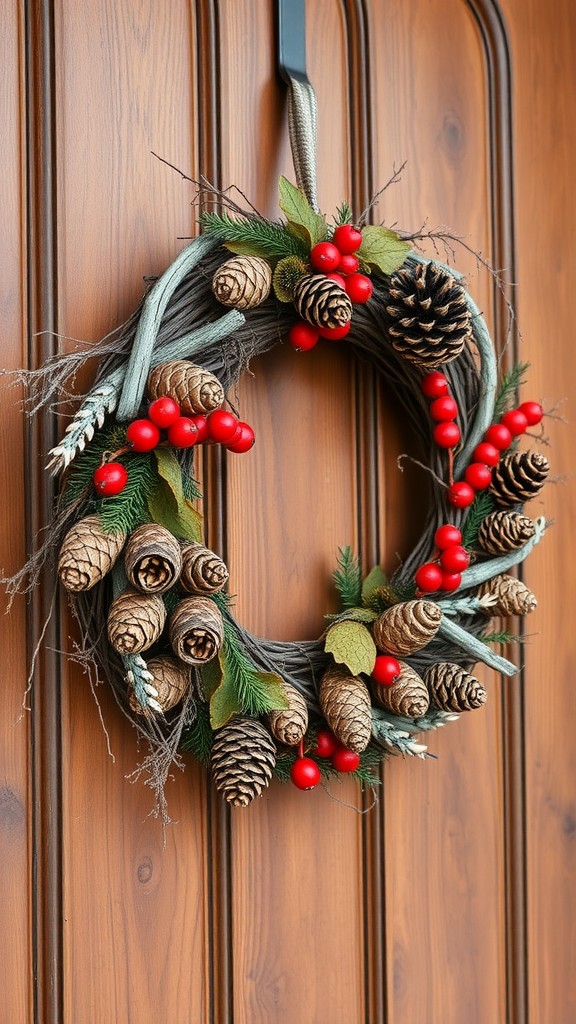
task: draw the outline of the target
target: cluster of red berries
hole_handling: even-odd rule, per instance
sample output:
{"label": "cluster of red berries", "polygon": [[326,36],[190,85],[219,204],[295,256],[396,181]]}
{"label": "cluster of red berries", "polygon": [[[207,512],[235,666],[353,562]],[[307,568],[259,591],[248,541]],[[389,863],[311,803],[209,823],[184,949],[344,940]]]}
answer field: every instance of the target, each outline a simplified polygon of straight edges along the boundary
{"label": "cluster of red berries", "polygon": [[[190,416],[182,416],[179,404],[167,395],[153,401],[148,408],[148,418],[137,419],[130,423],[126,430],[127,447],[114,455],[129,451],[141,453],[149,452],[162,443],[174,448],[188,448],[198,443],[221,443],[232,453],[243,453],[249,451],[254,443],[254,432],[248,424],[239,420],[233,413],[223,409],[217,409],[206,415],[201,413]],[[93,474],[94,487],[101,496],[115,496],[125,488],[129,475],[123,464],[115,460],[104,461]]]}
{"label": "cluster of red berries", "polygon": [[[369,277],[359,272],[360,261],[355,254],[362,244],[362,233],[351,224],[343,224],[335,230],[332,242],[327,241],[321,242],[314,246],[310,253],[310,263],[314,271],[322,273],[345,291],[353,304],[365,304],[373,295],[373,285]],[[314,347],[320,338],[336,341],[345,337],[350,329],[350,321],[341,327],[331,328],[318,328],[301,319],[289,331],[289,341],[297,350],[308,350]]]}
{"label": "cluster of red berries", "polygon": [[451,592],[455,591],[460,587],[462,580],[462,572],[469,566],[470,560],[469,552],[462,546],[462,535],[458,528],[450,524],[444,524],[437,529],[434,537],[437,554],[436,559],[421,566],[415,574],[415,581],[419,591],[429,593],[441,590]]}
{"label": "cluster of red berries", "polygon": [[435,422],[433,433],[434,442],[440,447],[447,449],[455,448],[461,440],[461,430],[455,421],[458,415],[458,406],[455,400],[449,393],[449,382],[445,375],[439,372],[431,372],[425,376],[421,382],[421,389],[423,393],[430,401],[429,409],[431,417]]}
{"label": "cluster of red berries", "polygon": [[356,771],[360,764],[360,756],[340,743],[329,729],[319,729],[317,735],[315,748],[310,752],[311,756],[305,756],[301,747],[299,756],[293,764],[290,772],[291,780],[296,787],[303,790],[312,790],[321,782],[321,771],[314,757],[330,760],[334,768],[340,773],[348,773]]}

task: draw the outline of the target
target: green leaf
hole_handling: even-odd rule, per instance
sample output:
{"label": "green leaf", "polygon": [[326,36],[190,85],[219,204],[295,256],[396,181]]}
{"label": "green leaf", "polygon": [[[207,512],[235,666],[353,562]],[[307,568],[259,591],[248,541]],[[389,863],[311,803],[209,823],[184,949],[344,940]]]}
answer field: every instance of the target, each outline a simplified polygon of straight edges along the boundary
{"label": "green leaf", "polygon": [[249,240],[243,241],[226,241],[223,243],[226,249],[234,254],[239,255],[254,256],[266,259],[269,255],[268,248],[265,244]]}
{"label": "green leaf", "polygon": [[360,673],[371,674],[374,667],[376,652],[374,641],[368,629],[361,623],[348,620],[337,624],[331,627],[326,634],[325,649],[327,653],[331,653],[337,663],[343,663],[355,675]]}
{"label": "green leaf", "polygon": [[328,232],[326,222],[323,216],[315,212],[310,205],[303,190],[296,187],[282,175],[279,180],[279,204],[288,221],[288,230],[309,242],[311,248],[326,238]]}
{"label": "green leaf", "polygon": [[363,603],[367,604],[374,590],[389,586],[389,581],[381,566],[375,565],[365,578],[362,584],[362,592],[361,594]]}
{"label": "green leaf", "polygon": [[213,730],[220,729],[236,714],[242,713],[242,707],[239,701],[237,693],[234,686],[234,682],[231,676],[224,676],[221,683],[213,694],[210,700],[210,723]]}
{"label": "green leaf", "polygon": [[196,716],[190,727],[184,730],[180,746],[183,750],[191,752],[201,764],[205,764],[209,758],[214,735],[210,726],[209,711],[208,705],[203,702],[196,705]]}
{"label": "green leaf", "polygon": [[351,607],[340,613],[326,615],[325,618],[334,622],[351,621],[366,623],[371,623],[378,617],[376,612],[370,608],[360,607]]}
{"label": "green leaf", "polygon": [[218,656],[213,658],[202,666],[200,670],[203,691],[206,698],[209,699],[219,687],[223,678],[223,669],[219,652]]}
{"label": "green leaf", "polygon": [[385,275],[390,275],[402,266],[411,246],[400,238],[396,232],[381,226],[369,225],[362,229],[362,245],[356,254],[361,261],[373,269]]}
{"label": "green leaf", "polygon": [[148,498],[148,508],[153,521],[164,526],[177,537],[200,542],[203,538],[203,517],[184,496],[181,467],[173,451],[169,449],[157,448],[154,452],[160,478],[157,485]]}

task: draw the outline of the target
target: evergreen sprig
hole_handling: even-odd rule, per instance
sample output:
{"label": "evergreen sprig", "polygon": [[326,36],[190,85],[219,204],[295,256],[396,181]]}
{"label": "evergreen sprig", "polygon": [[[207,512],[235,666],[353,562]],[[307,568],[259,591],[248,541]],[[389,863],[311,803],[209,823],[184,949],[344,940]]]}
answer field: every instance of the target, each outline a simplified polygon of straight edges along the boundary
{"label": "evergreen sprig", "polygon": [[63,501],[67,505],[77,500],[92,484],[92,476],[101,463],[103,454],[108,451],[112,452],[117,450],[126,444],[126,432],[125,427],[114,425],[96,433],[91,442],[77,458],[72,465],[63,494]]}
{"label": "evergreen sprig", "polygon": [[513,644],[511,643],[521,644],[525,642],[524,638],[504,630],[483,634],[479,639],[486,644]]}
{"label": "evergreen sprig", "polygon": [[528,362],[517,362],[509,372],[503,375],[496,398],[494,412],[494,419],[496,420],[500,418],[504,412],[511,408],[515,404],[517,392],[523,382],[527,371],[530,365]]}
{"label": "evergreen sprig", "polygon": [[190,727],[185,730],[182,737],[181,746],[183,750],[191,752],[198,762],[204,764],[208,761],[213,743],[214,734],[210,724],[209,706],[204,702],[199,702],[196,706],[196,716]]}
{"label": "evergreen sprig", "polygon": [[360,605],[362,600],[362,575],[359,560],[353,554],[350,545],[339,549],[337,568],[333,571],[332,576],[335,586],[340,596],[342,609],[354,608]]}
{"label": "evergreen sprig", "polygon": [[338,227],[345,224],[349,224],[353,223],[353,214],[350,206],[347,201],[343,201],[337,208],[334,220],[335,226]]}
{"label": "evergreen sprig", "polygon": [[201,215],[201,223],[205,232],[215,237],[234,251],[263,257],[274,261],[293,255],[308,257],[309,249],[303,239],[287,231],[284,225],[264,219],[252,218],[239,219],[233,218],[226,212],[221,213],[206,211]]}
{"label": "evergreen sprig", "polygon": [[495,508],[495,503],[488,491],[478,493],[470,507],[462,529],[463,546],[468,549],[473,549],[477,546],[478,533],[481,525],[484,520]]}

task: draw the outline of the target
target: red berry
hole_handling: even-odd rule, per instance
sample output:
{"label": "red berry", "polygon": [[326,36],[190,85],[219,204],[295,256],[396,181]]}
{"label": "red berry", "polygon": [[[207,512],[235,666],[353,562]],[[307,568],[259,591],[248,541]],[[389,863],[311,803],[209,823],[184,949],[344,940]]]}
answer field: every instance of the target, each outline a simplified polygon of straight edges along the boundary
{"label": "red berry", "polygon": [[490,426],[486,431],[484,435],[485,441],[497,448],[500,451],[507,449],[510,445],[512,441],[512,435],[508,427],[502,423],[498,423]]}
{"label": "red berry", "polygon": [[318,329],[303,321],[293,325],[289,331],[288,340],[297,350],[306,351],[314,347],[317,343],[319,339],[319,334]]}
{"label": "red berry", "polygon": [[337,247],[329,241],[319,243],[312,248],[310,255],[310,263],[315,270],[327,273],[336,270],[339,266],[341,255]]}
{"label": "red berry", "polygon": [[115,462],[104,463],[93,473],[93,480],[94,486],[98,493],[103,496],[113,496],[119,494],[124,488],[127,482],[128,476],[127,470],[121,463]]}
{"label": "red berry", "polygon": [[237,417],[232,413],[223,409],[216,409],[209,414],[207,418],[209,439],[213,440],[219,443],[226,444],[231,441],[236,431],[238,424]]}
{"label": "red berry", "polygon": [[139,419],[130,423],[126,431],[126,438],[131,447],[137,452],[147,452],[152,450],[156,447],[160,440],[160,431],[157,425],[150,420],[146,419]]}
{"label": "red berry", "polygon": [[187,448],[192,446],[198,441],[199,433],[197,425],[192,418],[181,416],[168,428],[167,436],[169,444],[176,448]]}
{"label": "red berry", "polygon": [[353,772],[360,766],[360,756],[347,748],[343,747],[338,747],[332,756],[332,764],[337,771],[342,773]]}
{"label": "red berry", "polygon": [[191,417],[192,421],[196,425],[198,432],[197,443],[202,443],[208,439],[208,426],[207,415],[199,413]]}
{"label": "red berry", "polygon": [[430,414],[433,420],[438,421],[451,421],[455,419],[458,414],[458,407],[456,401],[450,396],[442,396],[431,402],[430,409]]}
{"label": "red berry", "polygon": [[456,446],[460,440],[461,436],[460,429],[456,423],[452,421],[444,421],[437,424],[433,431],[434,440],[439,447],[444,448],[452,448]]}
{"label": "red berry", "polygon": [[180,415],[180,409],[178,404],[171,398],[167,396],[163,396],[150,403],[148,410],[148,414],[151,421],[158,427],[162,429],[167,429]]}
{"label": "red berry", "polygon": [[540,403],[533,401],[528,401],[520,404],[519,411],[525,415],[529,426],[533,426],[540,423],[544,415],[544,411],[542,406]]}
{"label": "red berry", "polygon": [[440,558],[440,562],[442,569],[449,573],[458,573],[463,571],[468,568],[470,561],[470,556],[467,550],[461,546],[452,546],[443,551]]}
{"label": "red berry", "polygon": [[473,461],[483,463],[492,467],[496,466],[500,458],[500,452],[496,446],[487,442],[482,442],[475,447],[472,458],[473,456]]}
{"label": "red berry", "polygon": [[359,270],[360,262],[358,258],[351,254],[342,254],[338,268],[340,273],[346,275],[355,273]]}
{"label": "red berry", "polygon": [[355,304],[364,304],[373,296],[374,287],[369,277],[359,273],[353,273],[345,278],[345,290],[351,300]]}
{"label": "red berry", "polygon": [[462,535],[460,530],[452,524],[447,524],[440,527],[436,530],[434,539],[437,548],[443,550],[453,546],[461,545],[462,539]]}
{"label": "red berry", "polygon": [[330,758],[338,747],[339,743],[333,733],[328,729],[319,729],[317,735],[316,746],[310,753],[314,756],[325,758]]}
{"label": "red berry", "polygon": [[415,572],[415,581],[419,590],[425,592],[433,592],[439,589],[442,579],[442,572],[438,565],[430,562],[423,565]]}
{"label": "red berry", "polygon": [[227,450],[234,453],[244,453],[250,450],[253,446],[255,442],[254,430],[246,423],[241,421],[237,424],[240,429],[240,433],[237,439],[235,434],[232,441],[226,445]]}
{"label": "red berry", "polygon": [[341,274],[336,272],[332,272],[325,275],[326,278],[333,281],[339,285],[343,289],[345,289],[345,278]]}
{"label": "red berry", "polygon": [[373,679],[379,684],[383,686],[387,686],[391,685],[401,672],[401,667],[399,661],[390,655],[382,654],[376,656],[375,664],[371,674]]}
{"label": "red berry", "polygon": [[478,462],[473,462],[465,469],[465,479],[475,491],[483,490],[489,486],[492,478],[492,471],[489,466]]}
{"label": "red berry", "polygon": [[458,508],[466,508],[474,502],[475,493],[473,489],[467,482],[461,481],[455,483],[448,488],[447,497],[450,504]]}
{"label": "red berry", "polygon": [[520,435],[526,431],[528,424],[527,416],[519,409],[514,409],[505,413],[501,418],[501,423],[508,428],[513,437]]}
{"label": "red berry", "polygon": [[439,372],[435,371],[426,375],[421,382],[421,389],[425,396],[432,399],[442,397],[448,395],[449,387],[448,381],[445,375]]}
{"label": "red berry", "polygon": [[321,780],[321,775],[320,770],[315,761],[307,757],[299,757],[293,764],[290,772],[291,780],[296,787],[302,790],[311,790],[318,786]]}
{"label": "red berry", "polygon": [[451,592],[456,590],[461,586],[462,578],[461,573],[443,573],[442,579],[441,590]]}
{"label": "red berry", "polygon": [[333,237],[334,244],[342,254],[353,254],[361,247],[362,241],[362,236],[360,231],[350,224],[345,224],[338,227],[335,231]]}
{"label": "red berry", "polygon": [[350,332],[351,322],[349,321],[345,324],[335,328],[324,328],[322,327],[318,329],[320,337],[334,341],[340,340],[346,336]]}

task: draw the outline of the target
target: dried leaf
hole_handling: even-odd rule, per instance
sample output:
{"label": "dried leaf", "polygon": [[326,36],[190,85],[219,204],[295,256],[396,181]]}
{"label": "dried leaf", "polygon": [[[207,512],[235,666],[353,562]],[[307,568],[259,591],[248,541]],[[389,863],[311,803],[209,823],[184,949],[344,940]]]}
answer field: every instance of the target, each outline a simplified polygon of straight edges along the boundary
{"label": "dried leaf", "polygon": [[327,235],[327,225],[322,215],[315,212],[310,205],[303,190],[296,187],[282,175],[279,180],[279,204],[288,221],[287,226],[288,230],[309,242],[311,248],[319,242],[325,239]]}
{"label": "dried leaf", "polygon": [[213,694],[210,700],[210,723],[213,730],[222,728],[235,714],[243,713],[231,676],[224,676],[220,684]]}
{"label": "dried leaf", "polygon": [[327,653],[331,653],[337,663],[343,663],[355,676],[360,673],[371,674],[376,658],[376,647],[370,632],[365,625],[359,622],[349,620],[335,624],[326,632],[325,649]]}
{"label": "dried leaf", "polygon": [[362,244],[356,255],[363,263],[385,275],[389,275],[398,269],[403,264],[406,257],[411,248],[409,244],[401,239],[396,232],[378,225],[368,225],[362,229]]}

